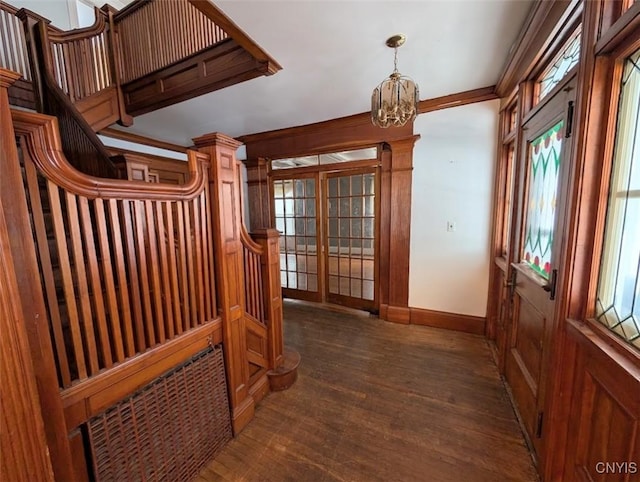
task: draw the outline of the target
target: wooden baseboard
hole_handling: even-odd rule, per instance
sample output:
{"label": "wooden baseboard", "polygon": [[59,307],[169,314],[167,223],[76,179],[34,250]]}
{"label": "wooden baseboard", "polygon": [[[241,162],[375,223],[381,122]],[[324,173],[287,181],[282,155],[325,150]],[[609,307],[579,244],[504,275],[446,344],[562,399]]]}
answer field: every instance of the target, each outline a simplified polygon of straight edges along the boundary
{"label": "wooden baseboard", "polygon": [[261,401],[268,395],[269,391],[269,380],[266,371],[249,389],[249,393],[253,399],[256,406],[260,401]]}
{"label": "wooden baseboard", "polygon": [[482,317],[435,311],[411,307],[410,310],[410,323],[414,324],[465,332],[475,334],[483,335],[485,331],[486,318]]}
{"label": "wooden baseboard", "polygon": [[234,436],[241,432],[246,425],[252,420],[255,410],[255,404],[254,399],[250,396],[248,396],[236,407],[232,409],[232,423]]}
{"label": "wooden baseboard", "polygon": [[403,324],[411,324],[411,309],[408,307],[391,306],[387,306],[385,310],[386,316],[382,319],[392,322]]}

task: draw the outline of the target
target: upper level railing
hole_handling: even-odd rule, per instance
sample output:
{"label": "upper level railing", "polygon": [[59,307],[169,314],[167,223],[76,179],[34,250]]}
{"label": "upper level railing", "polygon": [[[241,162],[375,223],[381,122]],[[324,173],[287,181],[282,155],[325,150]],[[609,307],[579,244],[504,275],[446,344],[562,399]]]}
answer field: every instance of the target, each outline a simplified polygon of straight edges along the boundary
{"label": "upper level railing", "polygon": [[173,1],[153,0],[145,2],[136,2],[113,17],[118,34],[121,57],[121,82],[126,83],[141,78],[148,74],[166,67],[205,49],[212,47],[229,38],[228,34],[216,23],[191,3],[185,0]]}
{"label": "upper level railing", "polygon": [[96,20],[93,26],[83,29],[78,29],[67,32],[56,31],[50,27],[47,28],[48,49],[44,49],[45,57],[49,68],[61,89],[70,97],[73,102],[86,98],[107,88],[115,83],[114,73],[111,65],[112,49],[108,36],[108,29],[107,14],[95,8]]}
{"label": "upper level railing", "polygon": [[214,261],[207,172],[208,156],[190,151],[190,182],[180,187],[140,182],[93,178],[74,170],[59,153],[57,136],[48,117],[14,110],[13,121],[22,156],[25,186],[39,258],[60,385],[66,388],[147,350],[217,318],[214,273]]}
{"label": "upper level railing", "polygon": [[0,66],[16,72],[20,73],[25,80],[31,81],[31,72],[25,34],[22,22],[16,15],[17,9],[4,2],[0,2]]}
{"label": "upper level railing", "polygon": [[97,130],[117,121],[127,125],[131,123],[131,115],[138,115],[259,76],[272,74],[282,68],[209,0],[136,0],[119,12],[108,6],[95,10],[96,20],[92,27],[63,32],[35,13],[25,9],[17,10],[4,2],[0,3],[0,67],[21,72],[26,80],[33,80],[35,94],[41,94],[39,83],[42,69],[47,70],[70,99],[89,120],[90,125]]}

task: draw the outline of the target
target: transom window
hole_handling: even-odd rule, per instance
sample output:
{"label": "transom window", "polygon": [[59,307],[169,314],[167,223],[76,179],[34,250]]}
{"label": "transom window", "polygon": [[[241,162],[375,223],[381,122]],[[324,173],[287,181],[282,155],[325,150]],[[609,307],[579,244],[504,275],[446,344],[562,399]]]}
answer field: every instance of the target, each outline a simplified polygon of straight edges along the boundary
{"label": "transom window", "polygon": [[324,154],[313,155],[300,157],[277,159],[271,161],[271,166],[273,170],[307,167],[347,162],[359,160],[377,159],[377,147],[370,148],[360,149]]}
{"label": "transom window", "polygon": [[613,165],[610,186],[606,219],[606,226],[596,304],[596,316],[599,321],[628,342],[640,349],[640,191],[640,49],[626,60],[622,81],[618,112]]}
{"label": "transom window", "polygon": [[542,100],[567,74],[574,66],[578,64],[580,53],[581,30],[579,28],[569,39],[560,51],[552,61],[549,67],[545,69],[538,79],[537,86],[537,101]]}

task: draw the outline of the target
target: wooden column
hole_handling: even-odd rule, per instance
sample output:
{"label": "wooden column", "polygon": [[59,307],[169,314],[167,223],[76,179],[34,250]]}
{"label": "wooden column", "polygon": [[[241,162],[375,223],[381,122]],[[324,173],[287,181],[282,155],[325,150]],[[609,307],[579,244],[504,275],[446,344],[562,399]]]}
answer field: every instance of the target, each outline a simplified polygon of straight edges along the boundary
{"label": "wooden column", "polygon": [[244,318],[243,314],[244,300],[244,275],[243,250],[240,234],[241,225],[240,182],[235,153],[241,143],[232,138],[220,133],[212,133],[192,140],[199,151],[209,155],[211,159],[209,185],[211,200],[215,254],[216,282],[218,301],[218,308],[223,324],[223,341],[234,432],[238,433],[252,419],[254,412],[254,400],[249,394],[249,372]]}
{"label": "wooden column", "polygon": [[408,305],[409,277],[410,228],[411,220],[411,192],[413,161],[413,147],[419,136],[418,135],[388,142],[382,154],[382,170],[380,191],[381,195],[380,222],[380,290],[380,318],[390,321],[408,324],[410,320],[410,310]]}
{"label": "wooden column", "polygon": [[271,205],[271,199],[268,176],[268,161],[263,158],[258,158],[255,160],[248,160],[244,161],[247,171],[248,197],[247,203],[250,214],[249,231],[253,232],[259,229],[266,229],[272,227]]}
{"label": "wooden column", "polygon": [[251,233],[252,238],[261,245],[263,252],[261,260],[265,311],[268,334],[269,369],[273,370],[279,367],[284,361],[283,316],[282,296],[280,278],[279,232],[275,229],[260,229]]}
{"label": "wooden column", "polygon": [[[0,474],[12,481],[53,481],[54,477],[48,451],[40,402],[37,391],[33,366],[24,323],[25,317],[20,302],[20,291],[11,246],[10,231],[4,211],[10,209],[5,204],[7,186],[3,183],[0,199],[0,334],[0,402]],[[20,78],[20,74],[0,69],[0,133],[3,179],[10,168],[8,164],[18,167],[17,155],[8,100],[8,89],[12,83]]]}
{"label": "wooden column", "polygon": [[[23,371],[15,374],[14,382],[21,380],[18,390],[23,398],[17,401],[23,406],[13,406],[17,411],[27,410],[27,419],[10,421],[19,425],[22,421],[26,423],[20,430],[22,434],[8,433],[12,438],[9,442],[19,443],[30,439],[31,447],[25,446],[25,451],[21,455],[37,468],[44,471],[41,479],[10,479],[15,480],[48,480],[49,467],[45,455],[38,453],[43,450],[42,427],[39,421],[46,420],[44,427],[50,457],[56,480],[75,481],[64,415],[60,396],[53,352],[50,340],[46,309],[42,292],[38,266],[20,168],[8,100],[8,88],[20,75],[0,68],[0,138],[1,142],[0,209],[2,216],[2,262],[8,271],[3,270],[2,287],[3,307],[6,299],[9,303],[2,311],[9,310],[8,317],[2,313],[0,326],[2,353],[2,412],[8,416],[12,407],[8,392],[12,390],[12,383],[4,377],[4,368],[11,370],[11,365],[20,362],[13,367]],[[34,398],[32,388],[35,379],[39,401]],[[3,434],[2,453],[5,454],[5,428],[3,419]],[[27,336],[29,352],[25,351],[23,333]],[[17,469],[29,471],[32,467],[22,467]]]}

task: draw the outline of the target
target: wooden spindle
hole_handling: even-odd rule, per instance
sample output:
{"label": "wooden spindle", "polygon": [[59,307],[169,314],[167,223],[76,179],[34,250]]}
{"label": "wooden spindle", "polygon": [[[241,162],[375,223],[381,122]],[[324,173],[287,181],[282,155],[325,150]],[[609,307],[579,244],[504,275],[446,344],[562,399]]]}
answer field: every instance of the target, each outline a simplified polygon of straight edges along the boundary
{"label": "wooden spindle", "polygon": [[[139,303],[130,303],[129,289],[126,272],[126,264],[123,245],[123,239],[126,243],[126,237],[122,235],[119,214],[118,201],[114,199],[108,200],[109,225],[112,236],[112,244],[114,264],[116,270],[120,303],[122,310],[122,320],[119,328],[114,327],[117,322],[117,316],[113,315],[112,319],[114,334],[118,332],[124,332],[124,345],[126,356],[133,356],[136,351],[134,341],[132,317],[132,311],[134,316],[138,316],[138,323],[140,332],[142,332],[141,309]],[[116,305],[111,308],[118,311],[117,301],[117,297],[115,301]],[[115,291],[115,285],[111,288]],[[118,355],[118,361],[123,361],[121,360]]]}
{"label": "wooden spindle", "polygon": [[53,339],[59,366],[59,373],[63,387],[68,387],[71,383],[71,377],[64,336],[59,304],[57,296],[53,269],[42,203],[36,170],[30,159],[26,159],[24,164],[29,196],[36,235],[36,240],[41,263],[41,272],[44,282],[46,300],[53,334]]}
{"label": "wooden spindle", "polygon": [[144,209],[146,217],[146,230],[148,241],[148,246],[149,264],[146,265],[150,272],[150,276],[153,295],[153,303],[155,315],[151,320],[157,337],[156,341],[163,344],[166,339],[164,312],[162,300],[162,286],[158,254],[158,243],[156,233],[156,223],[152,202],[148,200],[144,202]]}
{"label": "wooden spindle", "polygon": [[178,229],[177,231],[178,241],[179,273],[179,281],[182,304],[182,330],[187,331],[190,325],[191,308],[190,307],[190,287],[188,275],[189,271],[187,263],[187,243],[188,235],[184,220],[184,203],[176,203],[176,209]]}
{"label": "wooden spindle", "polygon": [[[115,289],[116,285],[113,273],[111,253],[105,215],[105,205],[102,199],[95,199],[96,227],[102,265],[110,326],[110,330],[113,335],[113,344],[115,355],[115,362],[123,361],[125,357],[123,339],[117,297]],[[125,342],[132,343],[125,335]],[[123,251],[120,245],[120,253]],[[117,249],[114,246],[114,253]],[[117,265],[117,254],[116,257],[116,267]]]}
{"label": "wooden spindle", "polygon": [[173,207],[176,203],[168,202],[163,203],[165,210],[165,215],[167,222],[167,246],[169,261],[169,275],[171,286],[173,316],[174,326],[174,332],[178,335],[182,333],[182,315],[180,307],[181,303],[181,296],[179,286],[178,274],[179,268],[178,264],[179,262],[176,255],[176,242],[174,230]]}
{"label": "wooden spindle", "polygon": [[169,277],[169,259],[167,251],[167,241],[168,239],[166,226],[163,213],[163,202],[154,202],[155,208],[155,214],[157,222],[157,242],[159,249],[159,265],[162,284],[162,299],[164,303],[164,331],[168,339],[172,339],[175,335],[173,315],[172,298],[172,292]]}
{"label": "wooden spindle", "polygon": [[62,274],[65,300],[69,319],[69,323],[72,339],[72,348],[74,355],[79,379],[83,379],[87,377],[87,371],[83,347],[83,344],[77,307],[70,261],[68,256],[69,252],[66,239],[67,234],[65,229],[59,189],[53,182],[48,181],[49,200],[52,216],[60,269]]}
{"label": "wooden spindle", "polygon": [[209,276],[209,271],[207,268],[209,260],[208,259],[209,253],[207,239],[207,207],[205,201],[205,193],[203,192],[199,197],[201,220],[200,238],[202,245],[202,259],[200,264],[204,281],[203,297],[205,302],[205,310],[202,317],[202,322],[206,322],[212,319],[211,288]]}
{"label": "wooden spindle", "polygon": [[145,233],[146,231],[144,202],[140,201],[133,201],[132,204],[134,216],[135,230],[136,251],[140,280],[140,290],[144,315],[146,338],[147,343],[145,347],[151,347],[156,345],[156,335],[153,322],[154,318],[151,301],[150,286],[150,282],[148,272],[149,266],[147,260],[147,256],[145,242]]}
{"label": "wooden spindle", "polygon": [[84,333],[84,340],[87,352],[89,375],[95,374],[99,369],[97,350],[93,322],[93,315],[91,307],[90,295],[88,289],[88,281],[85,266],[85,259],[77,205],[78,197],[68,192],[66,192],[66,199],[67,212],[69,227],[69,232],[74,261],[80,309],[82,314],[82,325]]}
{"label": "wooden spindle", "polygon": [[[129,294],[133,310],[133,318],[135,329],[136,346],[138,351],[144,351],[147,346],[144,326],[143,301],[143,289],[140,284],[140,280],[138,272],[138,258],[136,250],[135,229],[132,217],[133,201],[128,202],[122,201],[122,214],[124,222],[124,235],[128,264]],[[111,212],[112,218],[112,227],[118,221],[113,219],[114,213],[112,208]]]}
{"label": "wooden spindle", "polygon": [[[86,259],[93,298],[94,306],[94,316],[88,324],[91,325],[96,324],[99,344],[102,356],[102,363],[99,368],[110,368],[113,364],[113,360],[111,350],[111,346],[107,324],[105,306],[103,295],[103,290],[97,256],[97,251],[94,239],[92,221],[87,198],[81,196],[79,203],[82,232],[86,249]],[[118,337],[120,344],[122,338]]]}
{"label": "wooden spindle", "polygon": [[197,326],[197,309],[196,292],[194,258],[193,227],[190,205],[191,207],[191,202],[183,202],[184,210],[185,231],[186,241],[186,250],[188,269],[189,291],[188,289],[190,304],[190,321],[189,328]]}

